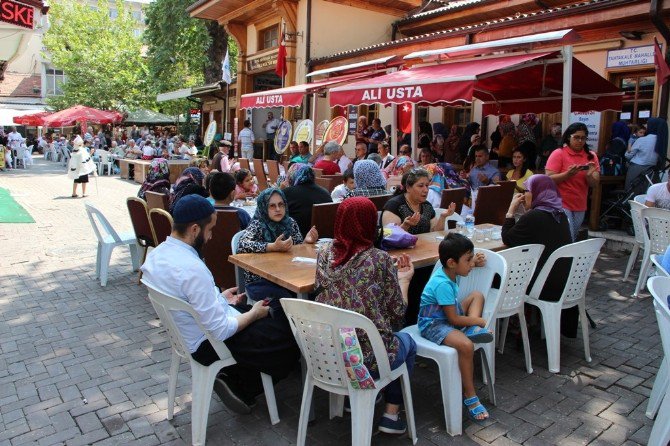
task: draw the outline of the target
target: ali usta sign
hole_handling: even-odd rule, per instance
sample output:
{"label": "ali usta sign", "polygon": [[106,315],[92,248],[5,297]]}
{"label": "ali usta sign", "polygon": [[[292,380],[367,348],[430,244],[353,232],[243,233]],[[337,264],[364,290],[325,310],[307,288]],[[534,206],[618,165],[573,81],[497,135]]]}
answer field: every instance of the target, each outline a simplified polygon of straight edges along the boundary
{"label": "ali usta sign", "polygon": [[30,6],[27,6],[12,0],[0,0],[0,21],[9,23],[18,26],[31,29],[34,29],[34,8]]}

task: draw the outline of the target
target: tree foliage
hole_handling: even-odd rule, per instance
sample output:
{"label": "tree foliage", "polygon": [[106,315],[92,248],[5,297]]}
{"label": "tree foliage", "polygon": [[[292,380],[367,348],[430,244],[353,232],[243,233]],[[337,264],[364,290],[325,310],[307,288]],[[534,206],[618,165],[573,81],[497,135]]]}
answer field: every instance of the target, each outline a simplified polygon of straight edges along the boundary
{"label": "tree foliage", "polygon": [[63,95],[47,98],[48,103],[58,110],[79,104],[103,109],[138,108],[154,108],[155,97],[148,84],[149,74],[142,52],[142,42],[133,33],[135,22],[130,11],[121,0],[114,0],[112,4],[118,12],[116,19],[109,16],[109,0],[99,0],[97,10],[74,0],[62,0],[52,3],[49,13],[50,26],[43,39],[43,43],[47,53],[45,57],[51,59],[53,66],[64,71],[67,80],[62,86]]}

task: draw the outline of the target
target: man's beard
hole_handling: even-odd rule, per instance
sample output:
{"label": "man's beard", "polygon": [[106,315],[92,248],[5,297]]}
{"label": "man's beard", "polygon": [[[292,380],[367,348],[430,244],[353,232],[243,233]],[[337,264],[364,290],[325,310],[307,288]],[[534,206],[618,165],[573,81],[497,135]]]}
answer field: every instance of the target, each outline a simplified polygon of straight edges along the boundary
{"label": "man's beard", "polygon": [[205,242],[204,235],[204,231],[201,231],[195,239],[192,246],[196,251],[201,259],[203,258],[202,249],[203,246]]}

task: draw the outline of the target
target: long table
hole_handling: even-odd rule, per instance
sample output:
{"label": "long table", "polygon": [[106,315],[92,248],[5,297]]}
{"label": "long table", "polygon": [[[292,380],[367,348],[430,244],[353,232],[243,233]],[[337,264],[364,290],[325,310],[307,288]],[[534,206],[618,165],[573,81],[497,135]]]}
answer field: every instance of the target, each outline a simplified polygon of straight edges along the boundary
{"label": "long table", "polygon": [[[148,172],[151,165],[151,160],[131,159],[118,159],[120,170],[120,177],[124,179],[129,179],[129,166],[134,165],[134,181],[141,184],[145,181]],[[184,170],[189,166],[190,162],[189,160],[168,160],[170,175],[170,183],[174,184]]]}
{"label": "long table", "polygon": [[[308,294],[314,290],[315,281],[316,265],[312,263],[300,262],[293,262],[294,257],[305,257],[315,259],[317,254],[316,246],[311,244],[294,245],[289,252],[251,253],[237,254],[229,256],[228,260],[235,265],[283,287],[297,294],[299,298],[307,298]],[[445,231],[436,231],[418,235],[418,240],[415,248],[391,251],[390,255],[408,254],[415,268],[434,265],[439,258],[438,250],[439,244],[445,235]],[[475,247],[497,251],[504,249],[505,247],[501,240],[492,240],[485,242],[477,243],[473,241]],[[485,224],[476,226],[478,228],[490,228],[494,225]]]}

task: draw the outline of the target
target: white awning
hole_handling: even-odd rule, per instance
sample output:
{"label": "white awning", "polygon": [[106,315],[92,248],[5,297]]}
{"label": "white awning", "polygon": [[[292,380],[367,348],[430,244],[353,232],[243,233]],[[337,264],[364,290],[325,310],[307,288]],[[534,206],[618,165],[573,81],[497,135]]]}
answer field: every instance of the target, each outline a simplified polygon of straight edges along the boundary
{"label": "white awning", "polygon": [[306,75],[308,77],[319,75],[327,74],[335,72],[348,70],[358,68],[370,66],[380,64],[384,64],[397,56],[393,55],[368,61],[350,64],[319,70],[311,72]]}
{"label": "white awning", "polygon": [[[18,124],[14,124],[13,119],[15,116],[19,116],[34,113],[41,112],[46,110],[44,106],[27,106],[7,104],[2,104],[0,107],[0,126],[13,126]],[[8,108],[13,106],[18,108]]]}
{"label": "white awning", "polygon": [[191,96],[192,92],[192,88],[185,88],[169,92],[163,93],[158,94],[156,98],[157,102],[162,102],[170,100],[180,99],[185,98]]}

